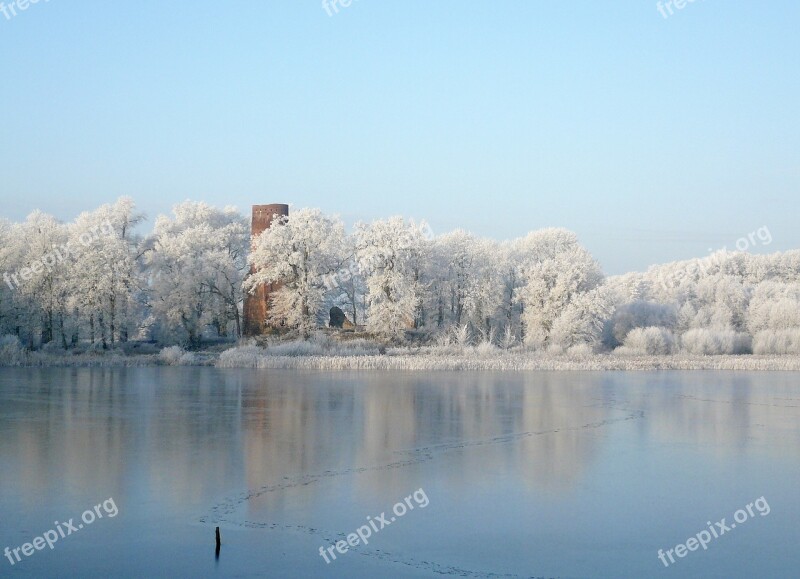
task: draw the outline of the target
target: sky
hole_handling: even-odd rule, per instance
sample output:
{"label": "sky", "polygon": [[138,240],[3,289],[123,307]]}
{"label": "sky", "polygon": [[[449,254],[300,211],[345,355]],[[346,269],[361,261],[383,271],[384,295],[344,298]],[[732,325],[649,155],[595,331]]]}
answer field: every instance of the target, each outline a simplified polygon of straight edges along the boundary
{"label": "sky", "polygon": [[645,269],[649,264],[705,256],[767,227],[771,243],[747,243],[757,253],[800,248],[800,33],[800,3],[794,1],[694,0],[679,8],[645,0],[571,1],[358,0],[325,8],[321,0],[120,2],[42,0],[24,9],[6,0],[0,8],[0,217],[18,221],[37,208],[65,220],[122,196],[131,196],[150,221],[186,198],[248,211],[252,204],[281,202],[340,215],[347,224],[398,215],[427,220],[437,234],[461,227],[480,236],[509,239],[546,226],[572,229],[609,274]]}

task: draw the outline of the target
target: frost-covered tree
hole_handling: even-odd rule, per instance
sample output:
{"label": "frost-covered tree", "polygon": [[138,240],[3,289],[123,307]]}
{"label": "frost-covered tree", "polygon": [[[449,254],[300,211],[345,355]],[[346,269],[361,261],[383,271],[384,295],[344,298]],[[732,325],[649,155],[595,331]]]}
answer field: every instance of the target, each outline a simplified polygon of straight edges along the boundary
{"label": "frost-covered tree", "polygon": [[225,322],[230,318],[238,320],[238,309],[241,298],[237,292],[246,267],[243,257],[247,248],[246,222],[234,208],[216,209],[204,203],[188,201],[175,206],[173,210],[174,217],[158,216],[152,236],[148,243],[147,262],[150,279],[150,306],[155,317],[162,322],[163,339],[170,342],[181,341],[195,348],[199,346],[204,332],[209,328],[215,328],[219,333],[220,314],[227,311]]}
{"label": "frost-covered tree", "polygon": [[739,331],[745,329],[745,319],[750,298],[750,289],[746,286],[743,278],[722,273],[711,276],[705,277],[698,282],[695,294],[694,307],[698,310],[692,327],[719,328],[724,329],[729,328]]}
{"label": "frost-covered tree", "polygon": [[317,324],[318,316],[326,294],[331,288],[325,285],[330,276],[342,268],[346,257],[344,253],[344,226],[338,218],[324,216],[319,209],[301,209],[288,216],[276,216],[270,227],[254,240],[254,248],[248,260],[255,272],[246,278],[244,286],[248,292],[263,284],[281,284],[271,295],[269,314],[271,323],[279,322],[298,329],[306,338]]}
{"label": "frost-covered tree", "polygon": [[503,263],[497,259],[501,254],[501,245],[489,239],[477,239],[474,244],[472,251],[473,255],[473,275],[467,287],[467,292],[464,304],[467,318],[479,334],[483,342],[492,342],[491,338],[499,332],[501,324],[496,321],[503,302],[502,285],[503,287],[502,270]]}
{"label": "frost-covered tree", "polygon": [[[622,317],[637,305],[625,301],[625,285],[638,282],[646,290],[644,294],[653,306],[659,305],[676,311],[675,331],[679,335],[687,335],[683,349],[695,353],[724,353],[747,351],[749,347],[742,334],[748,330],[753,338],[761,332],[788,329],[797,323],[792,313],[798,311],[791,298],[785,303],[775,289],[775,284],[792,284],[800,278],[800,252],[796,251],[766,255],[756,255],[718,251],[706,257],[654,266],[643,274],[629,274],[612,278],[608,283],[618,307],[615,317]],[[662,325],[643,318],[636,325]],[[767,336],[763,335],[760,344],[771,343]]]}
{"label": "frost-covered tree", "polygon": [[585,344],[595,348],[599,345],[605,323],[611,314],[612,310],[611,302],[604,288],[600,287],[585,291],[575,293],[554,320],[552,326],[549,343],[564,348]]}
{"label": "frost-covered tree", "polygon": [[800,282],[784,283],[777,281],[765,281],[757,286],[750,301],[747,316],[747,328],[754,336],[760,332],[767,331],[776,331],[800,328]]}
{"label": "frost-covered tree", "polygon": [[364,277],[367,289],[367,328],[374,333],[389,337],[400,337],[405,330],[419,326],[425,316],[421,310],[427,290],[423,272],[429,244],[425,235],[427,228],[426,223],[417,224],[412,221],[406,222],[402,217],[394,217],[387,220],[376,221],[371,224],[358,224],[355,231],[357,256],[360,272]]}
{"label": "frost-covered tree", "polygon": [[462,326],[468,294],[476,276],[475,255],[476,238],[463,230],[457,230],[436,238],[433,243],[432,253],[435,254],[435,270],[431,273],[436,282],[438,298],[437,308],[439,317],[444,322],[458,326]]}
{"label": "frost-covered tree", "polygon": [[361,274],[359,264],[356,257],[355,237],[351,235],[345,235],[342,241],[342,246],[340,250],[340,265],[338,270],[331,274],[325,276],[324,285],[327,291],[325,300],[324,309],[320,314],[320,322],[323,326],[329,322],[328,313],[332,307],[340,307],[349,317],[351,322],[357,326],[364,318],[366,306],[365,302],[366,288],[364,278]]}
{"label": "frost-covered tree", "polygon": [[14,300],[14,287],[13,282],[10,277],[10,270],[13,271],[16,261],[14,258],[15,249],[12,245],[12,235],[13,227],[10,222],[4,219],[0,219],[0,273],[5,277],[0,283],[0,335],[4,335],[13,333],[16,318]]}
{"label": "frost-covered tree", "polygon": [[15,332],[29,347],[52,342],[55,336],[58,321],[64,314],[64,300],[66,291],[64,262],[68,259],[67,240],[67,228],[51,216],[36,210],[23,223],[11,227],[7,232],[9,244],[3,251],[10,270],[4,280],[11,291],[9,301],[14,311],[9,318]]}
{"label": "frost-covered tree", "polygon": [[[138,325],[143,286],[140,268],[139,239],[134,233],[134,228],[144,219],[143,215],[136,213],[133,201],[129,198],[122,198],[112,205],[105,205],[92,212],[81,213],[69,229],[69,245],[73,263],[68,272],[68,283],[71,289],[70,294],[66,302],[75,319],[71,329],[72,343],[77,342],[81,327],[86,329],[91,344],[99,343],[103,348],[112,347],[119,341],[125,342]],[[66,346],[66,333],[62,320],[61,333],[64,346]]]}
{"label": "frost-covered tree", "polygon": [[215,242],[205,255],[205,260],[210,275],[205,282],[211,294],[216,297],[216,313],[213,323],[219,336],[229,335],[228,325],[232,323],[234,335],[239,338],[242,334],[242,326],[241,313],[244,297],[242,285],[248,271],[248,255],[250,240],[250,228],[246,218],[240,215],[235,208],[229,207],[221,211],[216,211],[209,217],[214,233]]}
{"label": "frost-covered tree", "polygon": [[495,247],[494,263],[499,275],[499,307],[497,323],[502,330],[502,339],[504,347],[508,348],[524,337],[524,330],[521,318],[524,306],[519,298],[519,292],[524,282],[524,269],[523,264],[531,260],[522,256],[531,256],[522,246],[523,240],[515,240],[497,243]]}
{"label": "frost-covered tree", "polygon": [[747,334],[728,329],[716,329],[696,328],[687,331],[680,337],[681,348],[688,353],[699,355],[728,355],[752,353],[752,338]]}
{"label": "frost-covered tree", "polygon": [[[590,298],[583,295],[599,287],[604,279],[598,264],[586,250],[580,246],[574,234],[560,230],[551,230],[533,238],[527,264],[524,268],[524,284],[519,290],[519,297],[524,306],[522,320],[525,327],[525,340],[527,344],[539,348],[548,346],[551,342],[551,333],[556,326],[559,331],[559,337],[575,335],[571,328],[567,327],[571,320],[579,326],[574,329],[579,333],[585,331],[586,320],[595,317],[593,312],[605,309],[606,305],[600,307],[601,301],[606,302],[608,298],[597,293]],[[555,326],[557,319],[566,313],[565,320]],[[575,307],[568,311],[568,306],[575,301]]]}
{"label": "frost-covered tree", "polygon": [[[173,217],[158,217],[153,234],[145,242],[132,232],[141,220],[131,200],[124,198],[64,223],[37,211],[21,223],[0,222],[0,334],[14,334],[7,342],[31,348],[83,346],[112,347],[149,330],[164,343],[185,342],[196,348],[204,335],[239,335],[243,293],[267,282],[281,288],[272,294],[271,319],[296,327],[307,337],[315,326],[326,322],[329,308],[336,305],[374,334],[399,339],[407,335],[443,343],[497,342],[508,350],[521,340],[533,347],[587,351],[602,339],[604,346],[629,352],[660,353],[677,348],[696,354],[757,353],[792,353],[800,350],[800,250],[763,256],[722,251],[701,258],[670,263],[604,280],[599,267],[574,234],[562,229],[544,229],[510,241],[496,242],[459,230],[428,240],[428,227],[397,217],[357,227],[347,236],[340,220],[306,208],[278,221],[258,239],[250,240],[248,221],[233,209],[218,210],[202,203],[186,202],[176,206]],[[256,272],[247,278],[250,264]]]}
{"label": "frost-covered tree", "polygon": [[127,338],[128,327],[137,323],[136,316],[141,312],[130,312],[129,304],[143,282],[136,261],[136,243],[132,230],[141,218],[134,214],[132,200],[123,198],[112,205],[106,205],[91,213],[82,213],[73,223],[63,224],[42,212],[34,212],[22,224],[3,225],[2,234],[7,239],[0,250],[0,260],[5,266],[7,280],[0,296],[0,324],[24,341],[28,347],[52,344],[64,348],[78,345],[84,338],[93,341],[96,328],[99,342],[106,346]]}
{"label": "frost-covered tree", "polygon": [[480,239],[462,230],[457,230],[432,240],[427,277],[429,281],[428,307],[437,327],[454,325],[459,327],[467,323],[486,340],[492,329],[494,318],[502,304],[502,263],[497,263],[500,252],[499,244],[490,240]]}

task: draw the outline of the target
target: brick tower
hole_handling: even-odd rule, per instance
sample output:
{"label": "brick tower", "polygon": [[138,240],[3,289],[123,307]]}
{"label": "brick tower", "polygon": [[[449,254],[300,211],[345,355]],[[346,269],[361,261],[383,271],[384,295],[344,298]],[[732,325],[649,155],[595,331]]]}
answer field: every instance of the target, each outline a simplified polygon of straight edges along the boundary
{"label": "brick tower", "polygon": [[[263,284],[257,288],[253,294],[246,294],[244,304],[244,335],[250,337],[263,334],[268,326],[266,320],[269,309],[269,295],[278,288],[278,284]],[[253,205],[252,213],[251,236],[255,237],[271,226],[274,216],[278,215],[283,216],[289,216],[289,206],[285,204],[272,204],[268,205]]]}

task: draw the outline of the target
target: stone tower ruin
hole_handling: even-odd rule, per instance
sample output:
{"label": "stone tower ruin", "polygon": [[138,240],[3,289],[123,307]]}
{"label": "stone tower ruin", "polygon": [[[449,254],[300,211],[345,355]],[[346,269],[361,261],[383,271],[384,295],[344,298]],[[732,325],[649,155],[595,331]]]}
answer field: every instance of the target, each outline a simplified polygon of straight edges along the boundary
{"label": "stone tower ruin", "polygon": [[[244,302],[244,335],[249,337],[262,335],[269,326],[266,321],[269,310],[269,304],[270,294],[278,288],[279,284],[262,284],[256,288],[253,294],[246,294]],[[253,205],[252,213],[251,236],[255,237],[271,226],[273,219],[276,215],[283,216],[289,216],[289,206],[285,204],[272,204],[268,205]],[[251,267],[251,273],[255,271]]]}

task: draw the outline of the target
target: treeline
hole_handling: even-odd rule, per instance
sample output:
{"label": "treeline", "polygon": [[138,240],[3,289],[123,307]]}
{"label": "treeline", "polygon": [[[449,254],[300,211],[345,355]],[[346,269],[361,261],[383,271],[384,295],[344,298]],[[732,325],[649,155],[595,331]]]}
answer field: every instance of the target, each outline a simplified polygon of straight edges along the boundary
{"label": "treeline", "polygon": [[40,211],[32,214],[22,223],[0,222],[0,269],[4,278],[0,288],[0,332],[17,336],[27,348],[90,348],[109,349],[134,339],[199,346],[203,337],[236,335],[241,325],[242,286],[249,243],[249,222],[233,209],[219,210],[202,203],[185,202],[175,207],[173,217],[159,216],[151,236],[143,237],[134,230],[143,220],[130,199],[125,198],[81,215],[72,223],[62,223]]}
{"label": "treeline", "polygon": [[600,267],[571,231],[548,228],[511,241],[484,240],[461,230],[433,237],[427,225],[396,217],[358,225],[349,233],[339,219],[308,208],[278,220],[256,240],[250,240],[248,219],[232,209],[218,210],[203,203],[187,202],[175,206],[172,217],[159,216],[151,235],[144,236],[134,231],[143,219],[130,199],[122,199],[65,224],[37,211],[22,223],[0,223],[0,272],[0,334],[16,335],[28,348],[112,348],[136,338],[199,347],[204,339],[240,336],[243,296],[261,283],[280,283],[270,310],[271,321],[305,337],[326,323],[330,307],[339,306],[355,325],[390,342],[417,340],[427,343],[485,343],[508,349],[518,346],[555,351],[579,348],[632,354],[705,353],[800,353],[800,252],[759,256],[737,253],[653,267],[649,271],[605,279]]}
{"label": "treeline", "polygon": [[655,266],[644,273],[631,273],[610,278],[607,283],[616,311],[606,326],[605,346],[615,347],[621,344],[634,352],[655,353],[669,353],[680,350],[695,354],[800,354],[800,251],[763,255],[721,251],[707,257]]}

